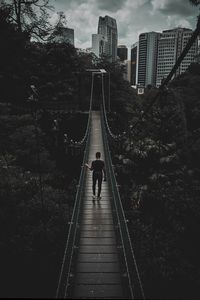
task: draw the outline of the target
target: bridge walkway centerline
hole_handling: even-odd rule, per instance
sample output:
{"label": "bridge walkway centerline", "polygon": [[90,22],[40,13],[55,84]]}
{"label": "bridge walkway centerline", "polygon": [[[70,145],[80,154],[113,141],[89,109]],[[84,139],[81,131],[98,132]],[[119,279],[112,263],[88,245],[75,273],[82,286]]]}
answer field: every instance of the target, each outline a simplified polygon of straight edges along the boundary
{"label": "bridge walkway centerline", "polygon": [[[107,298],[105,299],[114,298],[124,298],[121,275],[117,241],[115,231],[115,226],[113,218],[113,207],[111,202],[112,194],[108,181],[102,183],[101,200],[92,201],[92,172],[88,170],[85,179],[83,191],[83,197],[80,210],[79,221],[79,238],[77,242],[78,247],[75,266],[74,268],[75,272],[74,276],[72,292],[72,298],[93,298]],[[91,122],[90,141],[88,159],[89,165],[94,158],[97,151],[101,151],[101,159],[105,161],[105,156],[102,133],[100,111],[91,111]]]}

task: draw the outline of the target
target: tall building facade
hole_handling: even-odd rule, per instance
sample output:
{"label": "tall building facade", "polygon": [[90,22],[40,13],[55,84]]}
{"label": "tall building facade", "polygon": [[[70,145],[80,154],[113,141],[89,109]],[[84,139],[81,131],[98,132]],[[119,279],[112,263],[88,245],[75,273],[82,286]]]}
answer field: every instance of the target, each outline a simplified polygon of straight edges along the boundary
{"label": "tall building facade", "polygon": [[158,49],[158,41],[160,34],[156,32],[147,32],[149,33],[144,33],[140,34],[139,39],[139,44],[138,65],[138,85],[143,86],[151,85],[155,86],[156,84],[157,59]]}
{"label": "tall building facade", "polygon": [[138,64],[138,56],[139,44],[138,42],[133,45],[132,44],[131,51],[131,83],[132,85],[136,85],[137,83]]}
{"label": "tall building facade", "polygon": [[102,57],[100,56],[104,54],[107,52],[108,47],[108,43],[106,37],[101,34],[92,34],[92,51],[98,58]]}
{"label": "tall building facade", "polygon": [[[166,30],[161,33],[158,44],[158,50],[157,69],[157,73],[156,86],[160,86],[163,79],[166,78],[169,73],[174,65],[176,61],[185,47],[193,32],[191,29],[183,28],[177,28],[170,30]],[[197,54],[198,48],[198,41],[196,40],[193,44],[186,56],[182,62],[176,73],[176,76],[186,71],[190,64],[194,61]]]}
{"label": "tall building facade", "polygon": [[123,61],[127,60],[128,56],[128,48],[124,45],[118,45],[117,50],[117,57],[121,60],[119,61]]}
{"label": "tall building facade", "polygon": [[74,29],[69,28],[62,26],[56,26],[56,27],[50,38],[51,41],[58,43],[68,43],[74,46]]}
{"label": "tall building facade", "polygon": [[105,48],[105,54],[110,62],[113,62],[117,60],[117,49],[118,39],[117,24],[115,19],[108,16],[102,17],[100,15],[98,25],[98,34],[104,36],[107,42],[107,46]]}
{"label": "tall building facade", "polygon": [[131,82],[131,60],[125,60],[123,64],[124,65],[125,73],[124,71],[123,76],[124,80],[129,81],[127,82]]}

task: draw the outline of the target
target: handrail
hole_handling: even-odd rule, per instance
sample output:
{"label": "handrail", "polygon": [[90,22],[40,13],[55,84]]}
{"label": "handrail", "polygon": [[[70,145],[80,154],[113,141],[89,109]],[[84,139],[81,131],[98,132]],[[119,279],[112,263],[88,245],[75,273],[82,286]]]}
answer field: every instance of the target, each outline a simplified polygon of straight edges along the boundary
{"label": "handrail", "polygon": [[83,161],[82,168],[79,180],[78,188],[76,194],[75,202],[71,219],[65,250],[60,273],[58,285],[56,293],[56,298],[66,298],[68,286],[69,286],[70,272],[72,264],[73,254],[75,246],[75,243],[77,235],[78,220],[79,216],[81,202],[81,198],[83,190],[83,185],[85,178],[86,172],[86,168],[84,168],[84,166],[87,160],[88,156],[90,137],[90,130],[89,128],[87,140]]}
{"label": "handrail", "polygon": [[[130,294],[132,299],[145,299],[142,285],[131,242],[127,226],[121,201],[112,165],[112,161],[110,155],[106,132],[106,126],[107,128],[105,120],[106,118],[104,114],[103,109],[101,109],[101,114],[103,138],[106,156],[105,161],[106,159],[107,170],[109,175],[108,178],[110,182],[113,193],[113,200],[117,216],[117,220],[119,227],[120,239],[122,244],[123,250],[123,256],[126,268],[127,275],[129,283]],[[67,298],[70,293],[70,281],[73,264],[73,259],[76,252],[74,251],[78,235],[78,228],[82,195],[86,172],[84,165],[88,158],[90,138],[91,122],[92,97],[93,93],[93,88],[94,78],[92,78],[90,109],[89,113],[87,129],[85,134],[86,144],[84,155],[82,168],[79,180],[78,188],[76,194],[75,202],[74,206],[71,220],[69,228],[67,241],[63,258],[61,268],[56,294],[56,298]],[[104,102],[104,109],[105,107],[105,100]]]}
{"label": "handrail", "polygon": [[93,85],[94,81],[92,77],[91,94],[88,121],[85,135],[80,144],[85,145],[85,150],[83,160],[82,167],[77,190],[75,200],[75,202],[69,228],[67,241],[66,243],[65,250],[62,262],[61,268],[56,294],[56,298],[66,298],[68,290],[70,277],[70,271],[72,266],[72,262],[74,253],[75,243],[77,235],[78,221],[80,210],[82,191],[83,193],[83,185],[85,178],[86,170],[84,166],[87,161],[88,156],[90,139],[91,121],[92,98],[93,94]]}
{"label": "handrail", "polygon": [[105,101],[104,88],[103,73],[102,75],[102,99],[101,116],[102,124],[103,140],[105,149],[106,157],[105,159],[109,174],[110,182],[113,193],[113,199],[116,211],[118,224],[119,225],[120,237],[122,244],[127,274],[129,282],[130,295],[132,299],[145,299],[144,291],[138,269],[131,241],[122,204],[115,175],[113,170],[111,157],[107,138],[107,134],[116,140],[119,140],[119,137],[113,134],[112,133],[108,124],[107,115],[106,117]]}
{"label": "handrail", "polygon": [[84,137],[81,140],[81,141],[75,143],[80,146],[85,146],[87,139],[90,127],[91,119],[92,102],[93,96],[93,92],[94,80],[94,76],[92,76],[92,80],[91,89],[90,98],[89,113],[87,125]]}
{"label": "handrail", "polygon": [[121,140],[124,135],[125,135],[124,133],[119,135],[117,135],[113,134],[109,126],[106,113],[105,102],[104,84],[104,73],[100,74],[102,75],[102,93],[103,107],[104,123],[105,121],[107,132],[109,133],[110,137],[116,141],[117,141]]}
{"label": "handrail", "polygon": [[128,229],[120,196],[115,176],[112,165],[112,161],[109,149],[109,147],[106,135],[106,130],[104,120],[105,119],[103,109],[101,111],[103,138],[106,156],[105,161],[106,159],[107,170],[110,176],[107,177],[111,179],[110,180],[111,188],[113,192],[113,199],[116,211],[118,223],[119,227],[120,237],[122,244],[124,257],[129,285],[131,299],[145,299],[144,291],[143,288],[139,272],[134,253],[133,248]]}

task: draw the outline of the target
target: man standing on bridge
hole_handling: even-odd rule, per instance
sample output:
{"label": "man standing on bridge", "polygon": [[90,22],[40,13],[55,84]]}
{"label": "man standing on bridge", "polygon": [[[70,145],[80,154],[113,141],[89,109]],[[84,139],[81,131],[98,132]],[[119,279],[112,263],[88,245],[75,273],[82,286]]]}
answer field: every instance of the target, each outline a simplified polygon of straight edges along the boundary
{"label": "man standing on bridge", "polygon": [[91,167],[87,164],[85,164],[88,169],[92,171],[93,171],[93,177],[92,175],[93,181],[93,186],[92,184],[93,192],[93,200],[97,199],[96,198],[96,193],[95,195],[96,187],[96,183],[98,180],[98,193],[97,200],[99,200],[101,199],[100,195],[101,193],[101,189],[103,177],[104,174],[104,181],[106,181],[106,178],[105,165],[104,161],[100,159],[101,155],[101,153],[100,152],[96,152],[96,160],[92,161]]}

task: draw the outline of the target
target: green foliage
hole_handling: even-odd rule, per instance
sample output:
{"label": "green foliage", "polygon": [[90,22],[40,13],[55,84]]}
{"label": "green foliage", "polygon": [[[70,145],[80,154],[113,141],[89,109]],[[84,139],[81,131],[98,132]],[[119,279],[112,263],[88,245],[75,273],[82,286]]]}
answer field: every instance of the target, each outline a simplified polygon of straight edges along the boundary
{"label": "green foliage", "polygon": [[[186,299],[190,297],[196,298],[198,294],[199,277],[200,267],[198,260],[199,247],[197,239],[200,227],[199,176],[200,171],[199,158],[200,149],[199,122],[200,87],[199,65],[190,65],[187,72],[171,82],[169,88],[163,92],[145,117],[140,119],[141,111],[145,110],[154,96],[154,92],[148,92],[141,98],[139,103],[134,100],[135,110],[127,128],[127,134],[123,141],[121,146],[112,144],[113,159],[121,196],[126,216],[129,220],[129,230],[132,239],[137,261],[144,285],[146,297],[151,299],[176,298]],[[114,113],[109,123],[113,125],[117,120]],[[134,122],[138,120],[137,127],[130,127]]]}
{"label": "green foliage", "polygon": [[[1,277],[3,277],[1,295],[8,297],[42,297],[51,297],[55,295],[56,287],[68,230],[68,222],[70,221],[74,203],[77,182],[79,175],[82,158],[82,153],[78,156],[72,157],[69,151],[65,151],[63,140],[63,133],[70,131],[69,137],[78,139],[82,138],[86,126],[87,114],[59,112],[52,112],[38,111],[37,115],[29,113],[29,109],[24,112],[4,103],[0,105],[1,110],[0,123],[0,200],[0,253],[3,260],[1,264]],[[57,132],[53,130],[54,119],[59,120]],[[83,125],[79,133],[77,127],[74,129],[78,119]],[[11,291],[7,288],[10,284],[14,287]]]}
{"label": "green foliage", "polygon": [[[157,102],[142,119],[142,113],[151,102],[156,90],[148,89],[142,97],[137,97],[136,93],[122,77],[123,67],[117,63],[110,64],[103,57],[99,62],[92,54],[86,54],[65,43],[31,43],[27,34],[15,28],[10,20],[10,11],[0,9],[0,31],[2,39],[0,54],[4,59],[0,61],[1,104],[0,129],[0,257],[5,260],[0,264],[3,277],[1,296],[10,297],[54,297],[60,267],[68,228],[67,224],[71,216],[78,177],[82,160],[82,152],[74,157],[70,145],[64,143],[63,136],[65,132],[69,139],[79,140],[85,132],[87,114],[75,114],[64,111],[47,110],[49,103],[65,103],[67,110],[81,107],[80,100],[84,103],[83,108],[87,110],[91,78],[83,71],[88,68],[104,68],[108,72],[104,82],[106,91],[106,103],[108,103],[108,74],[110,74],[111,90],[111,108],[113,112],[108,114],[113,132],[118,134],[123,131],[127,133],[117,145],[111,144],[117,179],[126,216],[129,220],[129,228],[147,298],[186,298],[190,292],[194,298],[198,287],[200,266],[198,262],[199,249],[197,237],[200,233],[199,177],[200,145],[199,133],[200,103],[199,96],[200,92],[199,65],[191,65],[187,72],[172,82],[167,90],[163,91]],[[39,101],[33,108],[30,103],[25,104],[31,93],[30,88],[31,83],[38,89]],[[101,81],[96,77],[96,101],[100,103]],[[132,126],[138,120],[137,127]],[[13,288],[13,293],[9,288],[11,284]]]}
{"label": "green foliage", "polygon": [[[124,116],[128,115],[129,113],[133,113],[133,103],[136,98],[136,92],[132,87],[131,89],[130,83],[123,79],[124,68],[123,64],[122,66],[119,62],[110,63],[103,57],[99,62],[97,65],[98,68],[103,69],[110,73],[110,84],[111,110],[115,112],[119,113]],[[105,90],[107,91],[108,89],[108,77],[105,83]]]}
{"label": "green foliage", "polygon": [[47,11],[53,9],[53,7],[49,5],[49,0],[39,1],[41,0],[23,0],[25,1],[18,0],[14,0],[6,1],[2,0],[1,3],[3,9],[9,11],[9,19],[11,19],[14,24],[16,29],[18,33],[25,32],[29,36],[37,39],[44,40],[49,33],[51,27],[48,21],[49,16]]}
{"label": "green foliage", "polygon": [[[0,55],[3,59],[0,60],[0,83],[1,87],[0,96],[1,102],[19,103],[24,104],[31,94],[30,85],[34,84],[38,91],[40,104],[44,105],[48,103],[55,102],[65,103],[65,107],[72,109],[79,107],[80,101],[84,102],[86,96],[88,98],[89,89],[85,95],[81,99],[80,88],[80,75],[85,69],[93,67],[94,56],[90,54],[86,54],[77,50],[71,45],[67,43],[47,43],[31,42],[26,32],[22,30],[18,31],[14,25],[10,21],[10,9],[3,7],[0,11],[0,30],[2,41],[0,51]],[[82,88],[85,86],[83,82]]]}

